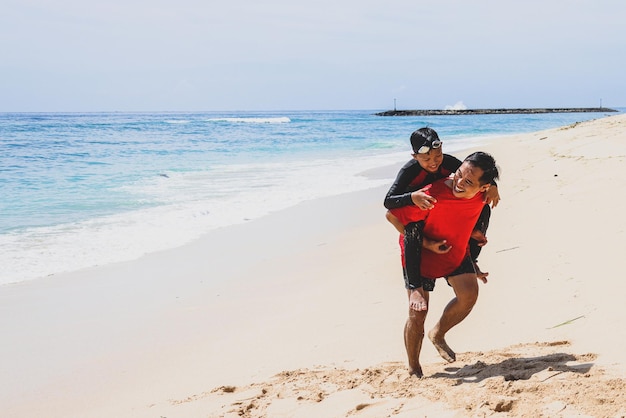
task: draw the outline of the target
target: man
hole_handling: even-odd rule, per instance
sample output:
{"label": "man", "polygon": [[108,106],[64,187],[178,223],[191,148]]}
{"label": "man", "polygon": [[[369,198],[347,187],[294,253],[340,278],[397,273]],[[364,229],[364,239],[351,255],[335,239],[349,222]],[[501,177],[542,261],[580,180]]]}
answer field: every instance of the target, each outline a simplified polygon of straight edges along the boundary
{"label": "man", "polygon": [[[419,359],[424,333],[424,324],[428,308],[429,291],[433,290],[435,279],[445,277],[455,293],[455,297],[446,306],[439,321],[429,333],[429,337],[442,357],[450,363],[456,359],[455,353],[446,343],[445,334],[464,319],[470,313],[478,297],[478,278],[486,282],[486,278],[477,274],[468,244],[484,205],[484,195],[498,177],[498,169],[492,156],[483,152],[476,152],[466,158],[451,178],[438,180],[422,191],[438,202],[433,208],[427,211],[414,206],[407,206],[389,211],[388,218],[403,234],[403,255],[412,254],[421,274],[405,274],[405,282],[409,298],[409,317],[405,325],[404,336],[409,363],[410,373],[419,377],[423,376]],[[406,270],[413,269],[407,256]]]}

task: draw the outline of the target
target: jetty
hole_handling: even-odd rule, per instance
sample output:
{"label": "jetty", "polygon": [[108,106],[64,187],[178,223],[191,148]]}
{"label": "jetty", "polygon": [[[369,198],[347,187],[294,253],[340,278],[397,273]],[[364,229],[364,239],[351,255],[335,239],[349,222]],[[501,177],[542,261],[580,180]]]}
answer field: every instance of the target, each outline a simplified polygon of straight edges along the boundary
{"label": "jetty", "polygon": [[374,113],[378,116],[428,116],[451,115],[470,115],[493,114],[534,114],[557,113],[585,113],[592,112],[597,113],[614,112],[618,112],[617,110],[603,107],[597,107],[593,108],[509,108],[487,109],[465,109],[423,110],[389,110],[382,112]]}

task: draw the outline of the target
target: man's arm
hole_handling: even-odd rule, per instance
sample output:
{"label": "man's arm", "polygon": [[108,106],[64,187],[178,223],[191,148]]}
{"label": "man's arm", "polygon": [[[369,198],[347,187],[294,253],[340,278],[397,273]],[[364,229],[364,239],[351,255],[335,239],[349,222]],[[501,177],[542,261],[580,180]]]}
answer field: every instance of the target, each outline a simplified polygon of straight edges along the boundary
{"label": "man's arm", "polygon": [[401,221],[388,210],[386,214],[386,218],[396,229],[400,234],[404,234],[405,231],[404,226]]}
{"label": "man's arm", "polygon": [[447,243],[446,239],[438,241],[436,240],[432,240],[424,236],[423,241],[422,247],[433,252],[437,254],[445,254],[451,250],[452,246]]}

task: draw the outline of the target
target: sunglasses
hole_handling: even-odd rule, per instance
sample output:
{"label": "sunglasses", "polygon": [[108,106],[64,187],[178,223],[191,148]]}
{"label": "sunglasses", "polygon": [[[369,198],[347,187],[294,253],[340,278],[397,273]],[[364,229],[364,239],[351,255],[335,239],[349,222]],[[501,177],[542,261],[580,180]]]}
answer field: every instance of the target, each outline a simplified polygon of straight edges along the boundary
{"label": "sunglasses", "polygon": [[423,154],[427,153],[432,149],[437,149],[441,147],[442,143],[442,141],[438,139],[436,139],[431,142],[421,146],[416,152],[418,154]]}

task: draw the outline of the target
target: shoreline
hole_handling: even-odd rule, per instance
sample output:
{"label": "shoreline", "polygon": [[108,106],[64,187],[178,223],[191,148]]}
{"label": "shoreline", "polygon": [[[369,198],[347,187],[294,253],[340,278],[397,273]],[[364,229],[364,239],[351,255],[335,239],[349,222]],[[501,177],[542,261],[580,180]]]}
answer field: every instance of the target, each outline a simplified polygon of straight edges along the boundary
{"label": "shoreline", "polygon": [[[422,355],[425,379],[408,377],[402,334],[407,309],[395,231],[384,219],[383,198],[388,186],[312,200],[249,222],[216,230],[183,247],[148,255],[136,260],[0,287],[3,312],[0,322],[7,344],[0,347],[0,356],[4,359],[1,402],[5,414],[16,418],[36,416],[58,417],[249,416],[388,416],[411,417],[417,413],[449,417],[508,411],[509,416],[554,416],[564,409],[572,415],[613,416],[626,409],[626,364],[621,350],[626,333],[619,325],[626,317],[621,299],[626,286],[621,278],[620,245],[626,238],[626,226],[614,184],[626,159],[626,115],[617,115],[545,131],[494,138],[479,147],[494,155],[502,169],[500,205],[493,211],[487,244],[479,261],[490,276],[471,315],[449,334],[449,343],[460,356],[455,364],[444,363],[427,340]],[[426,326],[430,329],[453,294],[441,280],[432,296]],[[367,172],[392,182],[404,159]],[[476,148],[453,153],[461,159]]]}
{"label": "shoreline", "polygon": [[504,108],[482,109],[448,109],[440,110],[436,109],[430,110],[389,110],[382,112],[375,113],[374,115],[381,116],[429,116],[452,115],[471,115],[494,114],[533,114],[556,113],[593,113],[618,112],[618,110],[601,107],[596,108]]}

